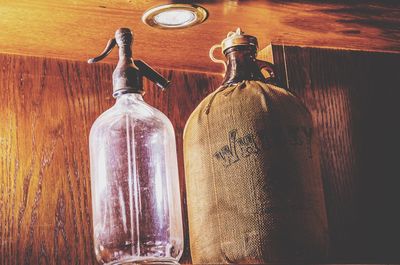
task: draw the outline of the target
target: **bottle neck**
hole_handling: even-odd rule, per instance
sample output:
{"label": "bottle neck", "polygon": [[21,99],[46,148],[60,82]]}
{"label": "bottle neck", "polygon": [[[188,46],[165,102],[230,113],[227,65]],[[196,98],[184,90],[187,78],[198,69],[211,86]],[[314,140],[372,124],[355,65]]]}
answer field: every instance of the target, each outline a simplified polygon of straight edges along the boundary
{"label": "bottle neck", "polygon": [[119,62],[124,63],[132,64],[133,63],[132,56],[132,50],[130,45],[121,45],[119,48]]}
{"label": "bottle neck", "polygon": [[139,101],[143,101],[143,98],[141,94],[139,93],[131,93],[127,92],[129,93],[122,93],[116,96],[116,104],[133,103]]}
{"label": "bottle neck", "polygon": [[246,80],[253,80],[264,81],[265,79],[258,66],[256,60],[256,51],[254,47],[248,46],[237,46],[229,49],[225,52],[227,59],[227,69],[222,85],[229,85],[237,83]]}

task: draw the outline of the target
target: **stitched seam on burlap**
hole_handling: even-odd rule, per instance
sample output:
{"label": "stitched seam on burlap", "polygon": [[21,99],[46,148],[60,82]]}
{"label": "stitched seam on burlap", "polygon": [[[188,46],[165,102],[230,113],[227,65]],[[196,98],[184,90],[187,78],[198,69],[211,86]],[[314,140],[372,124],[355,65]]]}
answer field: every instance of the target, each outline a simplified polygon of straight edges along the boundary
{"label": "stitched seam on burlap", "polygon": [[214,100],[217,95],[217,94],[226,89],[226,87],[221,86],[216,90],[215,91],[205,108],[205,114],[208,115],[210,111],[211,107],[212,104]]}
{"label": "stitched seam on burlap", "polygon": [[[212,159],[211,160],[211,167],[213,182],[214,193],[216,209],[217,213],[217,219],[218,225],[219,237],[220,251],[221,257],[225,257],[225,255],[222,255],[222,246],[221,233],[221,229],[219,213],[218,200],[215,177],[214,163]],[[213,155],[211,148],[211,140],[209,126],[209,117],[210,116],[206,115],[207,125],[207,141],[209,150],[209,154],[211,158]]]}
{"label": "stitched seam on burlap", "polygon": [[[211,106],[214,100],[218,93],[225,91],[228,88],[232,86],[232,89],[230,93],[232,93],[234,89],[242,85],[245,81],[243,81],[236,84],[225,86],[226,85],[221,86],[217,89],[215,91],[213,95],[209,101],[205,108],[205,112],[207,116],[210,112]],[[223,94],[226,96],[227,96],[227,94]]]}

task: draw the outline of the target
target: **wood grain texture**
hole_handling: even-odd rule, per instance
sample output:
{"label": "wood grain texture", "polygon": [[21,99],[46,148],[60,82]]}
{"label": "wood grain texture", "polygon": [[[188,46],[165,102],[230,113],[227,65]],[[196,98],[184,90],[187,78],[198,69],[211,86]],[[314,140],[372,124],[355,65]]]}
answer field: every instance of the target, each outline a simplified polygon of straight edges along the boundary
{"label": "wood grain texture", "polygon": [[[299,96],[311,112],[319,134],[321,145],[321,159],[331,242],[331,262],[396,262],[400,262],[400,253],[398,249],[400,241],[400,215],[398,204],[400,197],[398,189],[400,183],[398,166],[400,162],[400,157],[397,153],[400,147],[400,130],[398,125],[400,86],[400,54],[377,53],[324,49],[303,48],[290,46],[273,45],[265,51],[272,51],[274,61],[282,85]],[[267,58],[266,52],[261,52],[262,57]]]}
{"label": "wood grain texture", "polygon": [[[212,45],[220,43],[229,31],[234,31],[239,25],[245,32],[258,36],[261,48],[272,42],[289,44],[374,50],[400,51],[400,5],[394,1],[312,1],[308,0],[284,1],[277,0],[235,1],[221,1],[209,0],[197,1],[209,10],[210,16],[204,24],[191,28],[173,31],[150,28],[141,22],[141,17],[144,11],[153,6],[170,2],[162,0],[133,1],[111,0],[68,0],[62,1],[52,0],[2,0],[0,6],[0,52],[44,57],[61,58],[84,61],[99,54],[103,49],[108,39],[112,37],[118,27],[131,27],[135,33],[134,53],[136,58],[145,60],[151,65],[167,68],[200,70],[207,72],[222,71],[221,65],[212,63],[208,56],[208,51]],[[115,64],[117,54],[115,52],[106,60]]]}
{"label": "wood grain texture", "polygon": [[[92,236],[90,179],[88,153],[88,136],[91,125],[97,116],[113,104],[111,77],[114,66],[106,64],[92,65],[77,62],[10,55],[0,55],[0,225],[0,265],[31,264],[96,264],[94,254]],[[148,81],[143,82],[146,90],[145,100],[168,115],[176,129],[181,179],[181,189],[184,202],[185,194],[182,158],[182,131],[188,116],[202,98],[220,83],[220,77],[202,74],[173,71],[160,69],[160,72],[174,82],[169,91],[162,92]],[[187,237],[183,262],[190,261]]]}

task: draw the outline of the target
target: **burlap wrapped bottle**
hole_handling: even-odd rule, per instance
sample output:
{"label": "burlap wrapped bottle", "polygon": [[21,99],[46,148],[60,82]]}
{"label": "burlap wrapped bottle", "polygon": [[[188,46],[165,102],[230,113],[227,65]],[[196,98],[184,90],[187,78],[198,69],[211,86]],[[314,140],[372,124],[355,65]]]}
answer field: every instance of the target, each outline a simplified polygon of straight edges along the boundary
{"label": "burlap wrapped bottle", "polygon": [[254,37],[243,34],[239,29],[222,42],[223,50],[228,59],[228,70],[222,86],[204,99],[190,116],[184,132],[184,154],[191,253],[194,264],[292,262],[322,262],[327,252],[328,244],[327,221],[321,176],[318,139],[312,123],[310,113],[298,98],[282,88],[266,83],[255,58],[257,49],[257,41]]}

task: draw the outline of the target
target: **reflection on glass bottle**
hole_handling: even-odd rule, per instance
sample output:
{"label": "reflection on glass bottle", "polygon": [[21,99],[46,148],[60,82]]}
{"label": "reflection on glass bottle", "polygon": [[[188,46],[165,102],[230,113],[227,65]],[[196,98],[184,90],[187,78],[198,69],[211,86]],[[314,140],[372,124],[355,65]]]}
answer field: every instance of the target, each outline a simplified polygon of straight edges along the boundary
{"label": "reflection on glass bottle", "polygon": [[94,238],[95,250],[98,261],[105,264],[148,263],[166,264],[178,262],[183,250],[183,237],[177,160],[174,130],[170,121],[163,113],[144,102],[142,96],[142,74],[163,87],[169,83],[142,61],[132,61],[131,52],[132,32],[128,29],[119,29],[116,33],[116,39],[111,41],[102,55],[92,60],[94,62],[105,57],[116,43],[120,49],[120,59],[117,67],[113,74],[115,105],[100,116],[92,126],[89,143],[90,153],[93,208]]}

